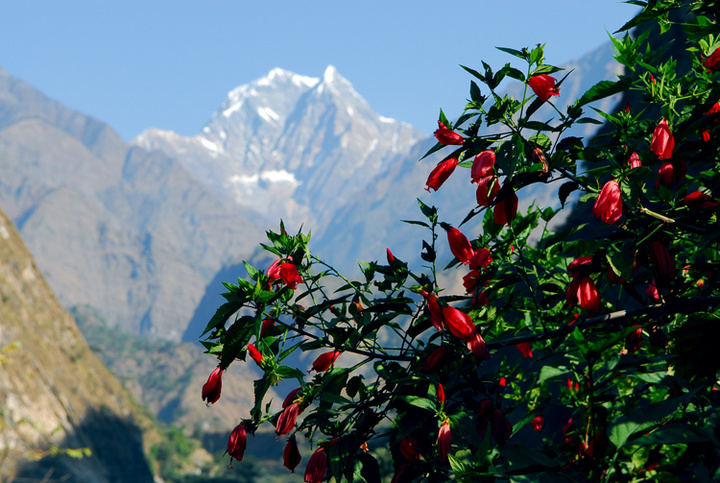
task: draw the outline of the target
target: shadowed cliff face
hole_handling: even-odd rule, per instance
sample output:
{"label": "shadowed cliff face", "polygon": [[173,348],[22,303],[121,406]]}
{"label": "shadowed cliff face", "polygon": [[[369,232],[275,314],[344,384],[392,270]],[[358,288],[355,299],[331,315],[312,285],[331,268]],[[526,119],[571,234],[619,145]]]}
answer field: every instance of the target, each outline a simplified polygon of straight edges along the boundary
{"label": "shadowed cliff face", "polygon": [[[151,481],[152,477],[143,453],[141,433],[133,421],[133,407],[122,386],[91,352],[73,320],[62,308],[38,270],[17,231],[2,211],[0,213],[0,481],[25,481],[44,478],[50,471],[50,481],[88,481],[99,482],[122,481]],[[75,460],[71,455],[84,457]]]}

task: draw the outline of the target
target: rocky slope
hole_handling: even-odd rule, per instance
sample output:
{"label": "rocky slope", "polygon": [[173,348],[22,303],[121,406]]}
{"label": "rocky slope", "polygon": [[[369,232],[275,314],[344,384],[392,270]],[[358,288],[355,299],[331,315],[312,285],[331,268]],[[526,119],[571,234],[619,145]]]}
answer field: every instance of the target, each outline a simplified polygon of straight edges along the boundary
{"label": "rocky slope", "polygon": [[151,482],[153,478],[144,456],[142,434],[135,421],[133,405],[117,379],[106,369],[89,348],[73,320],[60,306],[13,225],[4,213],[0,212],[0,401],[0,481],[70,481],[115,482],[126,481]]}

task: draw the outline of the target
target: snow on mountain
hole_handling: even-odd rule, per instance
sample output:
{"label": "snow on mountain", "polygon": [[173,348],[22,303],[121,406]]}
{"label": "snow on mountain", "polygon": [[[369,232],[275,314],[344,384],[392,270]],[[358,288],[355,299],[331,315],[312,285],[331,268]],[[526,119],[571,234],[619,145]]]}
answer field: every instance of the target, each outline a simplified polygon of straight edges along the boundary
{"label": "snow on mountain", "polygon": [[178,159],[194,174],[205,183],[238,203],[264,213],[274,224],[281,218],[295,226],[304,224],[314,230],[321,228],[329,222],[335,209],[364,189],[368,182],[390,163],[404,156],[424,134],[410,126],[378,115],[333,66],[328,66],[321,78],[307,77],[277,68],[264,77],[232,90],[201,132],[191,137],[183,137],[173,132],[151,129],[138,136],[133,143],[146,149],[159,150]]}

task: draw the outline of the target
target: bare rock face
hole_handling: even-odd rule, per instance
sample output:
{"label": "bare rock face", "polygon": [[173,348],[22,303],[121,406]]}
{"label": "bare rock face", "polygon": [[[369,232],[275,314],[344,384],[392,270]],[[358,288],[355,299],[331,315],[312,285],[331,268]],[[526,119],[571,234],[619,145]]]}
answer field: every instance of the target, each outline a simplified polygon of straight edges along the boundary
{"label": "bare rock face", "polygon": [[0,479],[4,481],[27,478],[32,480],[113,482],[118,481],[152,482],[152,476],[144,456],[142,434],[135,421],[132,403],[119,382],[103,365],[90,350],[74,321],[56,299],[9,219],[0,211],[0,382]]}

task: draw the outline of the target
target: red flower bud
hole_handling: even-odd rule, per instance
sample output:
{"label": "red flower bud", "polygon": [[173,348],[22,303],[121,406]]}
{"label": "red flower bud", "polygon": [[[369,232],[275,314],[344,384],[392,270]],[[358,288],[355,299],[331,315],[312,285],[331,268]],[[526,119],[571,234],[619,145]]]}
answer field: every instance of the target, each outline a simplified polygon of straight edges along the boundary
{"label": "red flower bud", "polygon": [[659,170],[660,179],[658,181],[657,185],[661,184],[666,185],[677,184],[686,178],[687,167],[684,162],[679,160],[677,161],[667,161],[662,164]]}
{"label": "red flower bud", "polygon": [[425,188],[428,192],[431,189],[437,191],[453,172],[458,164],[458,159],[453,157],[439,163],[430,174],[426,182],[427,187]]}
{"label": "red flower bud", "polygon": [[230,456],[238,461],[242,461],[246,447],[247,439],[247,433],[244,424],[239,424],[234,428],[229,437],[227,445],[227,451]]}
{"label": "red flower bud", "polygon": [[493,219],[495,224],[500,225],[504,225],[515,220],[518,206],[518,198],[515,192],[510,188],[510,194],[505,197],[496,203],[493,213],[494,217]]}
{"label": "red flower bud", "polygon": [[495,153],[491,150],[486,150],[475,156],[471,170],[471,182],[476,183],[482,178],[493,177],[494,173]]}
{"label": "red flower bud", "polygon": [[389,248],[388,249],[387,247],[386,252],[387,261],[389,265],[393,263],[396,259],[395,257]]}
{"label": "red flower bud", "polygon": [[683,201],[686,206],[703,209],[714,208],[720,206],[720,202],[714,200],[708,195],[700,191],[696,191],[685,196]]}
{"label": "red flower bud", "polygon": [[556,79],[546,74],[542,74],[531,77],[527,82],[535,94],[543,101],[548,101],[550,96],[559,96],[559,89],[555,87],[557,82]]}
{"label": "red flower bud", "polygon": [[253,359],[258,366],[261,366],[264,360],[264,359],[261,353],[257,350],[255,346],[249,343],[248,348],[248,352],[249,356]]}
{"label": "red flower bud", "polygon": [[462,145],[464,142],[464,138],[459,134],[455,132],[448,128],[445,124],[438,120],[438,129],[434,133],[434,135],[438,141],[440,143],[444,145]]}
{"label": "red flower bud", "polygon": [[507,382],[505,377],[501,377],[499,381],[499,386],[502,387],[506,387]]}
{"label": "red flower bud", "polygon": [[311,456],[305,471],[304,478],[304,482],[311,483],[321,483],[325,476],[328,458],[326,449],[321,447],[314,452]]}
{"label": "red flower bud", "polygon": [[430,320],[434,327],[439,331],[442,332],[445,326],[441,309],[434,294],[427,295],[428,308],[430,313]]}
{"label": "red flower bud", "polygon": [[282,405],[283,410],[284,409],[294,402],[297,395],[302,389],[300,386],[289,393],[288,394],[285,399]]}
{"label": "red flower bud", "polygon": [[276,436],[282,436],[288,434],[294,427],[296,423],[299,412],[300,402],[294,402],[284,409],[278,418],[276,425]]}
{"label": "red flower bud", "polygon": [[476,331],[476,329],[469,315],[453,307],[447,306],[442,308],[442,313],[445,323],[453,334],[457,337],[467,342],[474,338]]}
{"label": "red flower bud", "polygon": [[666,120],[662,119],[660,123],[655,128],[652,136],[650,149],[661,159],[670,159],[675,145],[675,142]]}
{"label": "red flower bud", "polygon": [[616,180],[611,180],[604,185],[596,201],[592,210],[596,217],[608,224],[613,224],[618,221],[622,214],[622,207],[621,192],[619,184]]}
{"label": "red flower bud", "polygon": [[675,260],[666,247],[661,241],[655,239],[650,246],[650,251],[649,253],[652,271],[655,277],[656,284],[662,285],[666,285],[675,277],[676,267]]}
{"label": "red flower bud", "polygon": [[702,129],[701,132],[701,137],[703,141],[703,142],[709,142],[711,139],[711,137],[707,129]]}
{"label": "red flower bud", "polygon": [[642,328],[638,327],[637,329],[627,336],[625,344],[625,348],[627,352],[632,353],[637,352],[641,348],[642,336]]}
{"label": "red flower bud", "polygon": [[477,286],[479,281],[480,271],[479,269],[475,269],[470,272],[463,277],[463,285],[466,291],[466,293],[470,294],[474,292]]}
{"label": "red flower bud", "polygon": [[629,165],[631,169],[638,168],[642,166],[641,160],[637,152],[633,152],[627,162]]}
{"label": "red flower bud", "polygon": [[219,400],[221,394],[222,382],[221,376],[223,371],[218,367],[212,372],[207,381],[202,388],[202,398],[208,405],[213,404]]}
{"label": "red flower bud", "polygon": [[442,424],[439,430],[437,444],[438,442],[438,450],[440,458],[444,462],[448,462],[448,454],[451,448],[451,433],[449,423],[446,419]]}
{"label": "red flower bud", "polygon": [[720,46],[703,62],[703,66],[707,68],[709,72],[714,72],[720,69]]}
{"label": "red flower bud", "polygon": [[299,452],[298,446],[295,437],[291,437],[288,441],[284,449],[283,456],[283,465],[291,471],[291,473],[295,473],[294,469],[298,466],[302,458]]}
{"label": "red flower bud", "polygon": [[443,404],[445,401],[445,393],[442,384],[439,384],[437,390],[437,399],[438,403]]}
{"label": "red flower bud", "polygon": [[323,372],[328,370],[340,355],[340,352],[336,351],[331,351],[321,355],[313,362],[312,369],[318,372]]}
{"label": "red flower bud", "polygon": [[500,189],[499,183],[496,177],[492,176],[479,178],[476,194],[476,200],[479,206],[488,206],[496,197]]}
{"label": "red flower bud", "polygon": [[424,366],[424,370],[429,371],[434,369],[446,354],[447,350],[446,346],[440,346],[431,353],[427,358],[426,362]]}
{"label": "red flower bud", "polygon": [[535,431],[540,432],[544,429],[544,416],[540,415],[536,417],[531,421],[532,426]]}
{"label": "red flower bud", "polygon": [[520,343],[516,346],[523,356],[523,358],[531,358],[533,357],[531,345],[527,342],[522,342],[524,343]]}
{"label": "red flower bud", "polygon": [[579,287],[577,293],[578,305],[582,308],[593,311],[600,309],[600,300],[598,291],[593,281],[590,277],[585,277],[580,280]]}
{"label": "red flower bud", "polygon": [[475,253],[469,240],[464,234],[454,227],[450,227],[447,231],[448,240],[451,252],[462,264],[468,264]]}
{"label": "red flower bud", "polygon": [[275,324],[274,320],[270,319],[264,319],[260,330],[260,337],[262,337],[263,333],[270,327],[274,326]]}

